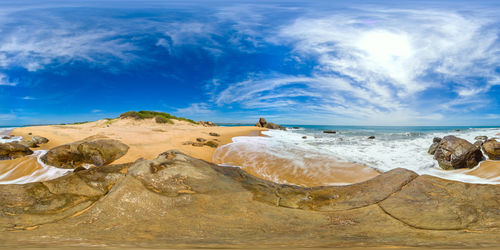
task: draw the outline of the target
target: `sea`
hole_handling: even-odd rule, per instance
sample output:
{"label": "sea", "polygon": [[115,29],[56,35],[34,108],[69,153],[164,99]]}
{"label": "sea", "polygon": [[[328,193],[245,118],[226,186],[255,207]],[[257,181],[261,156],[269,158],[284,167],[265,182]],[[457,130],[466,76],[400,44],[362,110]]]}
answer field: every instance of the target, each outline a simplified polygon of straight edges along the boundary
{"label": "sea", "polygon": [[[476,169],[466,170],[443,170],[428,152],[434,137],[443,137],[451,134],[474,143],[477,136],[486,136],[490,138],[500,137],[500,127],[438,126],[342,126],[308,125],[286,125],[287,131],[277,130],[264,131],[262,137],[248,136],[234,137],[232,143],[222,146],[215,155],[222,159],[231,154],[238,154],[238,157],[250,159],[256,155],[264,153],[274,160],[281,159],[295,169],[306,171],[321,171],[321,169],[313,165],[311,159],[330,159],[334,161],[357,163],[374,169],[380,172],[385,172],[397,168],[405,168],[420,174],[426,174],[452,180],[473,183],[500,184],[500,177],[484,178],[468,174]],[[258,165],[270,164],[259,157]],[[331,130],[337,133],[322,133],[326,130]],[[367,139],[373,135],[375,139]]]}

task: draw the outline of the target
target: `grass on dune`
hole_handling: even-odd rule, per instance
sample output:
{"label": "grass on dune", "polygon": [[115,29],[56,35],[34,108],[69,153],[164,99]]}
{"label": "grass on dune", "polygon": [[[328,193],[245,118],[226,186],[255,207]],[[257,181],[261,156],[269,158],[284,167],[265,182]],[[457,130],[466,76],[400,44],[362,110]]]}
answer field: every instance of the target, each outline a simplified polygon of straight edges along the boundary
{"label": "grass on dune", "polygon": [[154,118],[157,123],[166,123],[173,124],[173,120],[186,121],[194,124],[198,124],[198,123],[190,119],[189,119],[182,117],[178,117],[168,114],[169,113],[150,111],[138,111],[140,112],[132,111],[127,111],[129,112],[122,113],[119,118],[131,118],[139,120],[145,119],[149,119]]}

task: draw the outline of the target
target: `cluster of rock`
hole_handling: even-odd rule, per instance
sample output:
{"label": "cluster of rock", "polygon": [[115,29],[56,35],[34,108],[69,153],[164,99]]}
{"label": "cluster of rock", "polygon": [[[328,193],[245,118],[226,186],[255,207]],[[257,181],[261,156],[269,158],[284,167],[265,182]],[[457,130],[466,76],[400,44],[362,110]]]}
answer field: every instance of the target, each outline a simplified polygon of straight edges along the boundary
{"label": "cluster of rock", "polygon": [[211,127],[218,126],[214,123],[209,121],[199,121],[198,123],[203,126],[207,127]]}
{"label": "cluster of rock", "polygon": [[[24,156],[33,154],[33,151],[29,148],[36,148],[40,144],[44,144],[48,142],[48,139],[40,136],[34,136],[29,140],[23,140],[18,142],[0,143],[0,160],[6,160],[13,159]],[[11,136],[4,136],[3,139],[11,139]]]}
{"label": "cluster of rock", "polygon": [[285,127],[271,122],[267,122],[265,118],[261,118],[258,120],[260,121],[255,124],[256,127],[259,127],[271,129],[275,129],[286,130],[286,128]]}
{"label": "cluster of rock", "polygon": [[[219,145],[219,141],[218,139],[208,140],[204,138],[196,138],[196,142],[188,141],[184,142],[183,145],[191,145],[197,147],[210,146],[208,147],[217,148]],[[210,132],[209,135],[211,136],[218,137],[221,135],[219,134],[214,132]]]}
{"label": "cluster of rock", "polygon": [[496,139],[489,139],[485,136],[477,136],[474,145],[466,140],[450,135],[443,138],[434,137],[432,145],[429,148],[428,153],[434,155],[434,159],[437,160],[440,167],[446,170],[464,168],[472,168],[478,165],[478,163],[484,159],[483,152],[492,160],[500,160],[500,142],[496,141]]}

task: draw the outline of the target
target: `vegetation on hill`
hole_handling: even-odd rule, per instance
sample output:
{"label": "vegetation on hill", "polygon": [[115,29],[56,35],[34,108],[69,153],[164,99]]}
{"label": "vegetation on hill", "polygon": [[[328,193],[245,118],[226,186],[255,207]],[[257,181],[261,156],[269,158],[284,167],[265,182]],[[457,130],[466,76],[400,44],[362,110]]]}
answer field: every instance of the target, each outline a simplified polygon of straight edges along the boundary
{"label": "vegetation on hill", "polygon": [[120,118],[131,118],[139,120],[145,119],[149,119],[154,118],[157,123],[168,123],[173,124],[172,120],[176,120],[185,121],[195,124],[199,124],[198,123],[190,119],[185,118],[181,117],[178,117],[168,114],[169,113],[150,111],[138,111],[140,112],[132,111],[131,111],[120,114]]}

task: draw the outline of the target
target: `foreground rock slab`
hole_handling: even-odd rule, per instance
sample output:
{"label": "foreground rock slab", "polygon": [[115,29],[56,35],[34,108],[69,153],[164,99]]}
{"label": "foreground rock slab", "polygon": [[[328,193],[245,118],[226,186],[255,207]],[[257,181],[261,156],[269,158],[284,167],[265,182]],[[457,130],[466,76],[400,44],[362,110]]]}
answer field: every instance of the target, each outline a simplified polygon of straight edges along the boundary
{"label": "foreground rock slab", "polygon": [[284,247],[342,247],[393,246],[480,247],[500,245],[499,214],[500,187],[492,185],[474,185],[448,181],[433,177],[419,176],[409,170],[395,169],[363,183],[345,186],[330,186],[306,188],[269,182],[250,175],[238,168],[217,166],[188,156],[176,151],[168,151],[151,160],[140,159],[132,164],[105,166],[77,172],[51,181],[19,185],[0,185],[0,237],[5,247],[27,246],[38,247],[90,246],[176,248],[183,247],[227,248]]}

